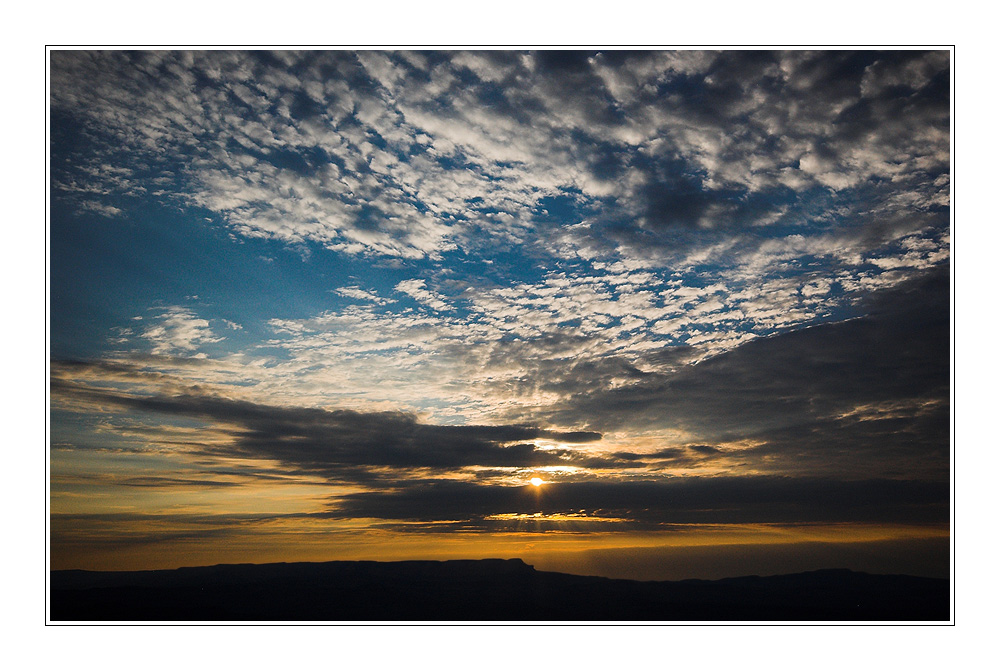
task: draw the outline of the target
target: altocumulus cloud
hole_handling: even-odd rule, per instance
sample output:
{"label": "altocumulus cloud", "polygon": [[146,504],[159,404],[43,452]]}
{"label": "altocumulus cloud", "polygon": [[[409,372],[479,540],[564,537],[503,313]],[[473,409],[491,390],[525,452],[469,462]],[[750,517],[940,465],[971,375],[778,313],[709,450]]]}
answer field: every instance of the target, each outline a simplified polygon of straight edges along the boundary
{"label": "altocumulus cloud", "polygon": [[[722,228],[763,239],[832,205],[831,194],[851,190],[852,198],[839,200],[838,218],[871,248],[902,224],[888,211],[905,200],[910,217],[926,219],[948,202],[948,52],[542,52],[461,53],[290,52],[53,52],[53,109],[82,120],[104,149],[83,158],[79,171],[59,174],[55,184],[64,194],[143,194],[174,191],[224,217],[241,235],[271,237],[294,243],[310,240],[340,251],[416,258],[526,238],[532,227],[545,238],[547,199],[560,198],[593,224],[560,240],[574,248],[652,246],[661,251],[698,245],[704,231]],[[855,226],[871,209],[884,210],[880,230]],[[121,146],[139,153],[143,160],[125,164]]]}

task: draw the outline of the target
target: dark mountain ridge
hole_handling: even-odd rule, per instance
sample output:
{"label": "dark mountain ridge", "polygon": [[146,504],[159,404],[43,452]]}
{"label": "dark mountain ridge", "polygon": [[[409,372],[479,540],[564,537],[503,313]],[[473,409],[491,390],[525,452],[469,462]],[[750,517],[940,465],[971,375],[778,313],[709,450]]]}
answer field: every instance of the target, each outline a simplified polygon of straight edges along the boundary
{"label": "dark mountain ridge", "polygon": [[323,621],[327,622],[454,621],[929,621],[947,622],[950,618],[950,588],[948,580],[897,575],[875,575],[839,569],[767,577],[751,576],[714,580],[643,582],[538,571],[518,559],[489,560],[243,564],[132,572],[54,571],[50,573],[50,621]]}

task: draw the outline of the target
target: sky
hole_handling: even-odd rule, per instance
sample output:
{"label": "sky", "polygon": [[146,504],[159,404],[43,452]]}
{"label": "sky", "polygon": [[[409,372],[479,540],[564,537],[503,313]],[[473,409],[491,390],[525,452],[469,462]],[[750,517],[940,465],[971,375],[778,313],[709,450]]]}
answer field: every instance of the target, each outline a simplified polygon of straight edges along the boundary
{"label": "sky", "polygon": [[460,51],[154,52],[52,50],[50,54],[49,342],[50,356],[49,548],[51,568],[140,569],[240,562],[518,557],[547,570],[648,579],[768,574],[837,566],[887,573],[949,575],[951,362],[951,53],[946,51]]}

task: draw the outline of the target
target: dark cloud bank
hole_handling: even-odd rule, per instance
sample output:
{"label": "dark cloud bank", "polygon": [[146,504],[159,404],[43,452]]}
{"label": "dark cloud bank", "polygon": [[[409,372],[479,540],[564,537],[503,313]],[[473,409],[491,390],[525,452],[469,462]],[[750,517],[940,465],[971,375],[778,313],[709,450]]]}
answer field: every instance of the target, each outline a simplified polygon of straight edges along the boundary
{"label": "dark cloud bank", "polygon": [[[802,460],[812,468],[840,466],[845,473],[866,473],[866,467],[876,467],[886,474],[905,475],[919,463],[947,478],[949,446],[950,384],[950,292],[947,266],[872,297],[865,316],[842,322],[825,324],[750,342],[734,350],[669,375],[651,375],[639,383],[610,390],[596,390],[576,395],[547,417],[555,423],[580,425],[603,431],[640,426],[668,426],[690,430],[707,442],[760,439],[766,444],[747,453],[783,459],[787,468]],[[901,459],[900,471],[892,473],[891,461]]]}
{"label": "dark cloud bank", "polygon": [[[463,518],[483,527],[512,526],[506,521],[491,525],[488,516],[507,514],[578,515],[628,520],[628,528],[655,528],[663,524],[832,523],[844,522],[863,523],[940,524],[948,522],[948,483],[890,480],[841,481],[807,477],[800,478],[739,476],[735,477],[682,477],[653,481],[610,481],[557,483],[538,487],[501,487],[449,481],[413,484],[389,493],[372,491],[343,497],[334,505],[333,516],[423,521]],[[540,528],[567,528],[566,523],[539,521]]]}

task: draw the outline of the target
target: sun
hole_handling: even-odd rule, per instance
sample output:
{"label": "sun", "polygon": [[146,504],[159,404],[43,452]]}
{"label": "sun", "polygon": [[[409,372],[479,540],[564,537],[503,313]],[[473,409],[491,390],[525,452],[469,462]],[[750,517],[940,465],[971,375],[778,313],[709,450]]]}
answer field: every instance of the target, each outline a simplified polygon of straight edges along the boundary
{"label": "sun", "polygon": [[538,487],[542,485],[543,484],[543,480],[542,479],[537,477],[530,478],[530,482],[533,486]]}

